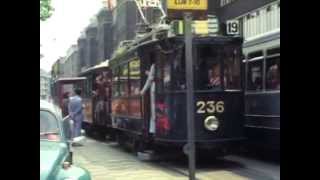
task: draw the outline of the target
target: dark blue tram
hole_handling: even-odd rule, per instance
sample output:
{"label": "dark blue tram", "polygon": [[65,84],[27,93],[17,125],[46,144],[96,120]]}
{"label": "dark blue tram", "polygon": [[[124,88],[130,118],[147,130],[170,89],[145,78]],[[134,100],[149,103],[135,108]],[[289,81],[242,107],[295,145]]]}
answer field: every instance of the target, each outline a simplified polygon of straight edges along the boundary
{"label": "dark blue tram", "polygon": [[[159,37],[152,31],[149,36],[145,36],[143,40],[138,40],[123,48],[123,51],[110,60],[109,65],[112,72],[112,126],[116,131],[117,140],[120,144],[129,143],[141,150],[162,146],[181,147],[187,143],[187,130],[186,87],[184,41],[183,37]],[[218,154],[227,152],[244,139],[243,126],[244,97],[241,66],[242,49],[242,38],[217,36],[215,37],[194,37],[193,41],[194,61],[194,74],[195,84],[194,88],[195,98],[195,132],[197,148],[210,150]],[[146,83],[150,83],[150,87],[144,94],[142,90]]]}
{"label": "dark blue tram", "polygon": [[279,151],[280,149],[280,46],[279,44],[275,46],[266,47],[259,50],[246,53],[244,63],[246,71],[245,101],[245,131],[248,138],[249,146],[251,147]]}

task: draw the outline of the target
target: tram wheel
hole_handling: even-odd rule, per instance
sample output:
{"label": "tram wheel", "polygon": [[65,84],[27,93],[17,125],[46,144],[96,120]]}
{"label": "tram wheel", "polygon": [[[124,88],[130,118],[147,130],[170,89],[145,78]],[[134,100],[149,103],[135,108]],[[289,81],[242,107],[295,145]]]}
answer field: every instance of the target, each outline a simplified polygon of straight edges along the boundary
{"label": "tram wheel", "polygon": [[117,133],[116,136],[116,140],[119,145],[119,146],[124,147],[125,146],[125,142],[121,134],[119,133]]}
{"label": "tram wheel", "polygon": [[139,140],[134,140],[134,151],[136,155],[138,152],[144,152],[146,148],[146,144],[141,140],[137,139]]}

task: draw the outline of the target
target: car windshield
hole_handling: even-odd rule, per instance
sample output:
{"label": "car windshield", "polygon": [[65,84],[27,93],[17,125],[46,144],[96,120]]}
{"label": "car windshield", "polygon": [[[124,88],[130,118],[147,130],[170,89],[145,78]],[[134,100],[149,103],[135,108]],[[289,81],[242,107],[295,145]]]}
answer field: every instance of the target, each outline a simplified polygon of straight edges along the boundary
{"label": "car windshield", "polygon": [[40,110],[40,139],[54,141],[59,141],[60,139],[60,132],[59,128],[58,121],[54,115],[48,111]]}

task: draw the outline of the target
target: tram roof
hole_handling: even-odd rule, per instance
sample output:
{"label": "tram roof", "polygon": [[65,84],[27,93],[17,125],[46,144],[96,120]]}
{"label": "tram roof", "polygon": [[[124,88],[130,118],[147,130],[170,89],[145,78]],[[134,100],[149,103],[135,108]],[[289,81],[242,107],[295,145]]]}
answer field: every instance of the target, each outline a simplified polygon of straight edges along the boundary
{"label": "tram roof", "polygon": [[[144,37],[136,40],[131,43],[131,46],[128,46],[124,52],[115,56],[110,59],[110,62],[113,62],[120,58],[124,57],[125,55],[129,54],[138,48],[142,46],[149,45],[162,41],[164,39],[153,39],[152,36],[152,32],[151,32]],[[230,42],[237,42],[242,43],[243,39],[243,38],[235,36],[196,36],[192,38],[194,42],[209,43],[217,43],[215,44]],[[164,38],[170,40],[184,41],[184,36],[174,36],[170,37]],[[157,31],[153,32],[154,33],[160,32],[162,30]]]}
{"label": "tram roof", "polygon": [[91,67],[80,73],[80,75],[83,75],[98,69],[107,68],[109,67],[109,59],[106,60],[95,66]]}
{"label": "tram roof", "polygon": [[55,80],[55,82],[62,81],[77,81],[86,80],[86,78],[84,77],[62,77],[64,78],[59,78]]}

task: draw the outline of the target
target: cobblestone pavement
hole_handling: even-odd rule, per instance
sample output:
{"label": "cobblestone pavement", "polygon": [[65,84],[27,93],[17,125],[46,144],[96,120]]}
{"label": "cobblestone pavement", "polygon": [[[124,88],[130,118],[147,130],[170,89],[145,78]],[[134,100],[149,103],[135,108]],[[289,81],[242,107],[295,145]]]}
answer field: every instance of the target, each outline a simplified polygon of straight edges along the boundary
{"label": "cobblestone pavement", "polygon": [[[117,145],[117,143],[109,143],[101,142],[88,138],[87,138],[83,146],[74,148],[74,163],[89,170],[92,176],[93,180],[169,180],[187,180],[187,164],[184,162],[177,163],[173,162],[149,162],[141,161],[132,153],[127,152]],[[227,161],[218,161],[212,165],[201,165],[197,167],[197,179],[206,180],[231,180],[254,179],[277,179],[277,177],[267,174],[266,174],[258,169],[248,169],[237,163],[234,163],[233,160]],[[279,170],[280,172],[280,165]]]}

